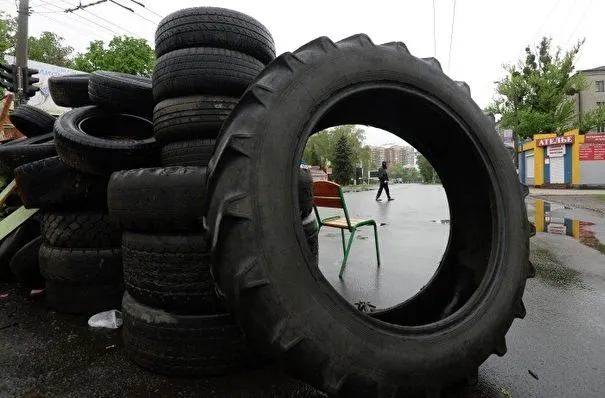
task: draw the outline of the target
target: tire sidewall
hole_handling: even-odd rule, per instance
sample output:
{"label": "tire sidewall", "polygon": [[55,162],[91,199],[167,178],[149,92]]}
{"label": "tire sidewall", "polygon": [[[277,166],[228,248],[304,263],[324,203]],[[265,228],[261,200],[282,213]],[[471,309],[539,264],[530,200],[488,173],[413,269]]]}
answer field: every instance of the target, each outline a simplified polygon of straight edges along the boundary
{"label": "tire sidewall", "polygon": [[[296,55],[308,64],[298,68],[290,78],[276,83],[270,73],[264,73],[257,81],[258,85],[281,86],[272,96],[254,88],[249,89],[271,112],[244,113],[249,101],[242,100],[234,111],[235,115],[224,128],[224,136],[242,132],[255,138],[250,149],[250,170],[273,170],[269,173],[249,172],[249,189],[251,217],[249,232],[256,237],[247,248],[262,266],[263,274],[270,276],[271,283],[263,288],[271,292],[259,295],[254,304],[264,315],[238,312],[252,338],[279,355],[281,348],[276,342],[270,343],[266,339],[285,318],[290,329],[302,334],[301,350],[305,350],[306,366],[324,367],[328,355],[334,369],[351,368],[358,374],[373,374],[376,378],[394,377],[427,385],[431,380],[414,380],[419,373],[454,380],[463,375],[455,374],[457,361],[466,364],[458,371],[463,372],[469,364],[477,366],[490,355],[494,344],[478,344],[509,328],[511,319],[493,315],[512,312],[511,296],[524,287],[528,245],[526,238],[525,211],[516,175],[510,168],[506,152],[477,106],[454,82],[406,53],[374,45],[327,50],[328,55],[302,50]],[[502,240],[496,253],[498,266],[490,281],[482,283],[483,303],[467,309],[465,317],[435,333],[421,335],[380,324],[361,315],[325,283],[317,283],[317,274],[312,271],[311,257],[303,244],[304,238],[294,203],[298,198],[292,181],[297,175],[292,170],[304,144],[300,137],[319,105],[347,87],[352,82],[392,81],[421,89],[449,106],[452,113],[465,122],[493,177],[492,197],[499,212]],[[221,247],[218,282],[236,311],[239,288],[233,278],[237,261],[226,251],[238,249],[228,244]],[[382,374],[376,374],[377,357]],[[216,186],[225,184],[217,176]],[[281,57],[273,62],[289,62]],[[514,215],[504,220],[503,214]]]}

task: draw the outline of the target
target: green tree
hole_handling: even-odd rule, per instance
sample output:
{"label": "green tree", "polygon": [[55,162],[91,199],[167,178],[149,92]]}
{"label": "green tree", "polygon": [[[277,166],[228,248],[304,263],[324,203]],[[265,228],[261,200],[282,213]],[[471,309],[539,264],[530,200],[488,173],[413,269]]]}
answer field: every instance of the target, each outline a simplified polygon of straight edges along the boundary
{"label": "green tree", "polygon": [[580,130],[585,132],[593,130],[601,131],[605,130],[605,106],[597,106],[597,107],[585,113],[582,119],[582,123],[580,127]]}
{"label": "green tree", "polygon": [[405,171],[404,173],[404,168],[402,164],[396,163],[394,164],[393,164],[389,167],[388,172],[389,178],[403,178]]}
{"label": "green tree", "polygon": [[420,175],[417,169],[408,167],[404,168],[403,169],[403,174],[402,178],[404,183],[416,183],[421,181],[422,180]]}
{"label": "green tree", "polygon": [[427,159],[423,155],[418,155],[418,160],[417,162],[419,170],[420,175],[424,183],[440,183],[439,177],[433,167]]}
{"label": "green tree", "polygon": [[322,166],[322,162],[320,157],[315,147],[312,147],[309,152],[308,158],[304,160],[306,163],[313,166],[318,166],[316,165]]}
{"label": "green tree", "polygon": [[14,47],[15,43],[16,23],[16,19],[12,17],[8,14],[3,11],[0,11],[0,54],[5,53],[9,53]]}
{"label": "green tree", "polygon": [[341,134],[337,140],[332,157],[333,172],[332,175],[334,181],[341,185],[348,185],[355,174],[355,166],[353,160],[353,154],[350,142],[346,134]]}
{"label": "green tree", "polygon": [[81,71],[88,72],[92,72],[96,70],[103,70],[127,73],[142,76],[150,76],[152,72],[155,61],[154,51],[149,45],[146,40],[127,36],[116,36],[111,40],[106,49],[104,42],[100,40],[92,41],[89,46],[86,53],[78,54],[74,60],[74,68]]}
{"label": "green tree", "polygon": [[497,96],[487,110],[500,116],[500,127],[513,129],[515,141],[519,138],[529,138],[535,134],[542,132],[556,132],[561,133],[574,126],[575,120],[575,107],[572,95],[582,88],[584,84],[582,76],[577,74],[572,74],[574,70],[574,61],[584,41],[580,41],[563,54],[560,48],[552,50],[552,39],[544,37],[536,48],[525,47],[525,60],[520,60],[517,65],[505,65],[506,76],[496,84]]}
{"label": "green tree", "polygon": [[[16,25],[16,19],[12,17],[8,14],[3,11],[0,11],[0,62],[5,62],[1,54],[7,54],[11,53],[14,48],[15,41]],[[0,87],[0,100],[4,97],[5,90],[4,88]]]}
{"label": "green tree", "polygon": [[[367,167],[370,168],[371,151],[369,147],[363,148],[363,142],[365,139],[365,131],[353,125],[343,125],[321,131],[312,135],[307,142],[303,156],[306,163],[315,163],[311,161],[320,159],[319,165],[325,170],[327,164],[334,161],[333,157],[338,139],[342,136],[345,136],[349,144],[351,151],[351,161],[354,166],[358,166],[361,162],[363,168],[364,161],[368,164]],[[317,159],[312,159],[312,151],[316,151]]]}
{"label": "green tree", "polygon": [[29,59],[54,65],[65,67],[71,67],[73,62],[69,57],[73,52],[73,47],[63,45],[64,38],[52,32],[44,31],[38,38],[34,37],[29,37],[28,42]]}

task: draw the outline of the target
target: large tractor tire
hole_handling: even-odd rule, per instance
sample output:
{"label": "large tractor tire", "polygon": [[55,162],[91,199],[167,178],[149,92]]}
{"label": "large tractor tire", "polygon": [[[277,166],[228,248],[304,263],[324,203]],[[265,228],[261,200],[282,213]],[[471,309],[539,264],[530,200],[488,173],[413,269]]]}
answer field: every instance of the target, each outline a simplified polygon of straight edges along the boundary
{"label": "large tractor tire", "polygon": [[[391,397],[438,396],[444,388],[476,376],[478,367],[492,354],[505,355],[505,336],[515,317],[522,318],[526,313],[521,299],[531,269],[529,263],[529,226],[520,185],[512,163],[492,123],[470,97],[468,85],[448,79],[435,59],[420,59],[411,55],[403,43],[374,44],[366,35],[356,35],[335,43],[324,36],[274,60],[248,89],[224,125],[209,167],[208,188],[210,198],[206,220],[211,232],[216,259],[212,276],[247,335],[262,349],[281,361],[297,376],[334,397]],[[369,314],[362,313],[340,296],[322,275],[305,240],[298,201],[298,163],[310,134],[330,127],[348,124],[368,125],[392,132],[418,149],[436,169],[447,193],[451,212],[450,241],[435,275],[418,294],[399,305]]]}

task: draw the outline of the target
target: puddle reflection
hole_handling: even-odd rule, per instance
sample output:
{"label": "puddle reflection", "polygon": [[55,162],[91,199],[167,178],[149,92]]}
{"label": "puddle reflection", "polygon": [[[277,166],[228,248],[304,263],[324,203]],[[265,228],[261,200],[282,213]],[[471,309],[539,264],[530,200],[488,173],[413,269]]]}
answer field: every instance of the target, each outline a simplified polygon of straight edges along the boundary
{"label": "puddle reflection", "polygon": [[534,224],[537,232],[543,232],[553,234],[570,236],[585,245],[605,254],[605,246],[602,242],[605,238],[605,220],[597,221],[581,220],[576,218],[568,217],[564,214],[558,213],[567,213],[574,210],[569,207],[546,201],[539,199],[535,199],[534,204],[535,209]]}

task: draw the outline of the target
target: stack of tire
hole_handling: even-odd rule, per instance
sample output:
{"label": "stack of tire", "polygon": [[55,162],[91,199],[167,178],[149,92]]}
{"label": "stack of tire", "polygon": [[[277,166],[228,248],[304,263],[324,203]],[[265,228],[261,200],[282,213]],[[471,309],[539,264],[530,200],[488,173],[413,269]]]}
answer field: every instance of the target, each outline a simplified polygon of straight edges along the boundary
{"label": "stack of tire", "polygon": [[123,229],[122,246],[126,293],[123,300],[123,334],[126,353],[133,362],[158,373],[189,376],[212,376],[228,374],[256,365],[259,359],[250,349],[245,336],[236,324],[215,289],[211,274],[211,244],[203,228],[203,211],[207,198],[206,189],[207,169],[221,126],[244,91],[275,54],[273,40],[265,27],[249,16],[222,8],[189,8],[174,13],[161,20],[156,33],[156,54],[158,58],[153,76],[153,94],[156,102],[153,115],[155,137],[161,148],[161,167],[115,172],[111,178],[108,191],[108,204],[111,217]]}
{"label": "stack of tire", "polygon": [[[52,130],[55,121],[55,117],[40,109],[26,105],[17,108],[9,117],[12,124],[26,137],[8,142],[0,145],[0,173],[5,178],[5,182],[10,182],[14,177],[14,170],[25,164],[56,154]],[[39,288],[44,287],[44,281],[40,274],[38,260],[38,250],[41,244],[39,215],[35,214],[0,242],[0,281],[10,281],[14,280],[31,288]],[[4,204],[4,217],[22,205],[21,200],[16,192],[9,196]]]}
{"label": "stack of tire", "polygon": [[49,82],[51,96],[58,105],[75,108],[60,116],[54,123],[54,144],[58,156],[48,157],[25,164],[15,169],[18,192],[25,207],[41,209],[41,227],[42,240],[39,252],[40,271],[45,280],[47,304],[54,309],[61,312],[88,315],[101,311],[120,307],[124,289],[123,284],[120,230],[110,222],[107,209],[107,184],[111,173],[116,170],[157,165],[160,160],[152,133],[151,115],[153,104],[150,79],[110,72],[99,71],[91,74],[54,77]]}

